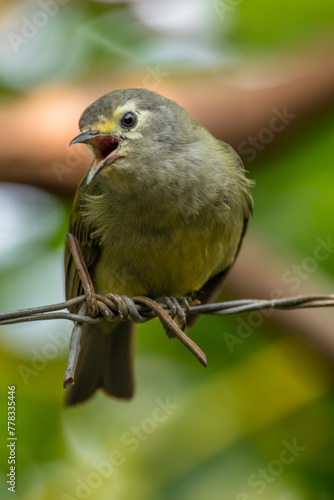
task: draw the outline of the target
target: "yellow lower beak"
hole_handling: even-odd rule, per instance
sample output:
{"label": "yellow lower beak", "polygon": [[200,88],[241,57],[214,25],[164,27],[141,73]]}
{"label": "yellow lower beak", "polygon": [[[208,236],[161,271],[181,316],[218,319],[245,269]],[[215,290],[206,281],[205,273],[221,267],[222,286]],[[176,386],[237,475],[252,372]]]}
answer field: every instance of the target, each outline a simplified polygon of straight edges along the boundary
{"label": "yellow lower beak", "polygon": [[87,186],[91,182],[96,175],[105,167],[111,164],[121,157],[119,151],[121,140],[105,133],[100,133],[99,130],[90,130],[85,132],[84,132],[76,137],[71,141],[70,146],[77,143],[84,143],[92,148],[95,158],[86,179]]}

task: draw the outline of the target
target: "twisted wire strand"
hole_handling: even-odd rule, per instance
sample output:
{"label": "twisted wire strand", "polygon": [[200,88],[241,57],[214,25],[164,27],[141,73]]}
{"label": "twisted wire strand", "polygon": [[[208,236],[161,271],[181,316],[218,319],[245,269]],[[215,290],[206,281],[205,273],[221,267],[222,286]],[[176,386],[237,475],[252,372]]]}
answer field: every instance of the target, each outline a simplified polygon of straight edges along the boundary
{"label": "twisted wire strand", "polygon": [[[76,367],[80,350],[80,344],[84,323],[96,323],[102,320],[113,321],[117,319],[122,321],[131,320],[136,323],[143,323],[157,316],[169,338],[177,337],[205,368],[207,364],[205,353],[183,332],[186,323],[186,316],[190,314],[221,315],[242,313],[248,311],[257,311],[271,308],[288,310],[300,308],[321,307],[334,306],[334,295],[315,295],[267,300],[241,300],[201,305],[196,301],[189,305],[187,297],[182,297],[178,299],[167,297],[161,302],[142,296],[131,298],[127,296],[110,293],[103,295],[95,293],[94,287],[82,254],[78,241],[74,235],[67,233],[66,238],[85,294],[60,303],[0,313],[0,326],[5,325],[25,322],[55,319],[67,319],[74,322],[70,341],[68,361],[63,380],[63,387],[67,388],[74,384]],[[63,310],[67,308],[69,312]]]}
{"label": "twisted wire strand", "polygon": [[[11,324],[33,321],[61,319],[66,319],[81,323],[96,323],[105,318],[109,321],[115,321],[119,315],[122,320],[130,319],[136,323],[143,323],[157,316],[156,312],[142,303],[141,298],[109,294],[105,296],[96,293],[99,312],[99,316],[93,318],[87,314],[81,315],[61,310],[78,306],[86,301],[85,294],[63,302],[41,306],[0,313],[0,326]],[[269,300],[249,299],[236,300],[210,304],[184,306],[180,305],[187,314],[218,315],[228,315],[268,309],[290,310],[303,308],[330,307],[334,306],[334,294],[329,295],[317,295],[299,296]],[[170,315],[173,311],[164,303],[156,302]]]}
{"label": "twisted wire strand", "polygon": [[[80,342],[83,325],[87,323],[96,323],[102,320],[113,321],[119,318],[123,321],[130,319],[136,323],[143,323],[155,317],[159,318],[169,338],[177,337],[194,356],[206,367],[207,363],[205,354],[183,331],[172,318],[175,314],[175,307],[167,301],[159,303],[147,297],[131,297],[114,294],[102,295],[96,294],[93,299],[94,308],[89,307],[91,298],[82,295],[60,303],[0,313],[0,326],[5,325],[25,322],[56,319],[67,319],[73,321],[74,325],[71,336],[67,366],[63,380],[63,387],[67,388],[74,384],[76,367],[80,348]],[[211,304],[197,305],[190,305],[185,301],[180,300],[179,307],[185,314],[222,315],[240,314],[244,312],[257,311],[268,309],[290,310],[303,308],[328,307],[334,306],[334,295],[311,295],[267,300],[256,300],[244,299]],[[77,307],[78,313],[67,312],[63,309]]]}

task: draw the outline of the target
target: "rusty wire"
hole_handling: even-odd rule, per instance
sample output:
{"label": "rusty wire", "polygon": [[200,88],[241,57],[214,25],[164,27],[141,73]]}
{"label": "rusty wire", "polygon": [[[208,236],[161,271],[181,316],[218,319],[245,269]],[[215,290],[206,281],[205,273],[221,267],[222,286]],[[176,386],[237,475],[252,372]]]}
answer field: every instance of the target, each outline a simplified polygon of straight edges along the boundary
{"label": "rusty wire", "polygon": [[[122,296],[110,293],[106,295],[96,294],[76,239],[73,235],[67,234],[67,241],[81,280],[85,294],[60,303],[0,313],[0,326],[25,322],[55,319],[67,319],[73,321],[74,325],[71,336],[68,361],[63,383],[64,388],[68,387],[74,383],[76,366],[80,349],[80,342],[83,326],[87,323],[93,324],[105,320],[112,322],[131,320],[136,323],[143,323],[157,316],[169,338],[175,337],[179,339],[192,354],[200,361],[203,366],[207,365],[205,353],[184,333],[185,319],[187,315],[228,315],[260,310],[271,309],[289,310],[303,308],[326,307],[334,306],[334,295],[313,295],[263,300],[244,299],[211,304],[199,304],[197,300],[189,303],[185,300],[178,301],[169,299],[159,302],[144,296],[134,297]],[[64,310],[69,308],[70,312]]]}
{"label": "rusty wire", "polygon": [[[118,296],[114,294],[102,295],[96,294],[97,299],[104,304],[103,309],[99,303],[99,316],[94,317],[61,311],[86,302],[86,296],[82,295],[66,301],[54,304],[4,312],[0,313],[0,326],[5,325],[34,321],[60,319],[65,319],[81,323],[97,323],[105,318],[109,321],[115,321],[120,314],[123,320],[130,319],[136,323],[143,323],[157,316],[149,307],[143,305],[138,302],[141,298],[137,297]],[[262,299],[246,299],[199,305],[190,305],[185,314],[189,315],[226,315],[239,314],[245,312],[273,309],[288,310],[304,308],[327,307],[334,306],[334,294],[329,295],[308,295],[268,300]],[[158,303],[168,314],[172,314],[172,310],[164,303]],[[111,296],[118,297],[119,304],[110,299]]]}
{"label": "rusty wire", "polygon": [[[97,323],[104,319],[108,321],[125,320],[130,319],[136,323],[143,323],[155,317],[159,318],[166,332],[169,337],[176,337],[192,352],[202,365],[206,366],[206,357],[202,350],[183,332],[171,317],[176,312],[164,303],[159,303],[146,297],[130,297],[113,294],[104,295],[96,294],[99,315],[94,317],[89,316],[86,296],[82,295],[64,302],[48,305],[0,313],[0,326],[25,322],[56,319],[67,319],[73,321],[74,325],[71,337],[68,361],[63,383],[64,388],[68,387],[74,383],[75,371],[80,347],[80,341],[83,323]],[[288,310],[304,308],[325,307],[334,306],[334,294],[332,295],[319,295],[299,296],[267,300],[237,300],[210,304],[182,306],[186,315],[228,315],[267,309],[273,309]],[[78,313],[65,312],[65,308],[78,307]]]}

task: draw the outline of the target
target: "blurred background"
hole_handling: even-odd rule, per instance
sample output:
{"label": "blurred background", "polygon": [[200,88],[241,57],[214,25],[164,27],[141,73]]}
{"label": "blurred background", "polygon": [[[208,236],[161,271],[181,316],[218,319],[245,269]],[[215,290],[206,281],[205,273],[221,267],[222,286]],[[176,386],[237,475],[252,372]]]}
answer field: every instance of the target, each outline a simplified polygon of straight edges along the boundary
{"label": "blurred background", "polygon": [[[233,145],[242,157],[251,179],[256,179],[254,215],[238,261],[227,281],[221,300],[286,296],[334,292],[333,167],[334,121],[334,3],[330,0],[218,0],[122,1],[28,0],[1,2],[0,81],[0,286],[1,311],[63,301],[63,246],[74,191],[91,160],[89,151],[79,145],[69,149],[68,144],[78,132],[77,124],[82,111],[99,96],[116,88],[147,87],[175,100],[219,138]],[[0,327],[0,471],[1,498],[12,498],[7,490],[7,386],[16,385],[17,431],[17,495],[19,499],[168,500],[200,500],[207,498],[233,500],[334,500],[334,365],[334,311],[327,309],[253,313],[230,317],[202,318],[190,335],[207,354],[209,368],[205,370],[178,341],[169,341],[156,319],[138,328],[136,364],[137,393],[132,403],[119,403],[100,394],[83,406],[64,410],[62,388],[71,324],[63,320]]]}

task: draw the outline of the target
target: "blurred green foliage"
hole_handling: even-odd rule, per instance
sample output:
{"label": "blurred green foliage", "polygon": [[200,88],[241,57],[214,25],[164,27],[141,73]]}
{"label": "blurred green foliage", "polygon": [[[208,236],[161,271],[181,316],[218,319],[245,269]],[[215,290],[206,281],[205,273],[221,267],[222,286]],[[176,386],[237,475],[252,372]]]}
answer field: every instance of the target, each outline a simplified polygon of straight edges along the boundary
{"label": "blurred green foliage", "polygon": [[[85,405],[68,411],[62,408],[62,378],[66,362],[61,350],[47,358],[43,350],[50,339],[40,339],[26,348],[25,354],[16,352],[4,341],[0,350],[0,435],[1,498],[11,498],[6,486],[7,462],[7,385],[17,385],[17,497],[26,500],[89,498],[95,500],[146,499],[201,500],[205,497],[228,500],[334,500],[333,366],[322,355],[267,320],[232,348],[226,343],[224,333],[235,335],[240,325],[239,317],[213,318],[202,318],[193,330],[192,337],[207,354],[209,365],[205,371],[177,341],[168,341],[156,320],[138,328],[137,369],[137,395],[131,404],[114,402],[101,394]],[[249,231],[257,231],[303,258],[313,254],[316,238],[332,235],[333,191],[332,147],[334,132],[331,110],[286,133],[284,140],[258,154],[253,164],[248,167],[258,183],[254,189],[255,215]],[[52,63],[37,66],[36,72],[18,60],[16,69],[0,72],[3,96],[9,91],[25,92],[46,82],[73,79],[79,84],[106,73],[126,71],[129,66],[152,62],[152,45],[173,39],[172,35],[141,24],[130,5],[72,1],[60,6],[60,11],[32,46],[27,44],[27,56],[52,54]],[[254,58],[261,52],[270,57],[273,50],[299,45],[334,25],[334,5],[332,0],[280,2],[226,0],[218,4],[232,7],[223,18],[219,17],[213,1],[206,4],[212,20],[213,36],[204,42],[215,52],[219,46],[222,54],[231,47]],[[40,248],[49,253],[58,249],[56,267],[61,274],[61,253],[66,229],[64,216],[60,216],[53,233],[46,240],[36,237],[36,257],[26,264],[36,266],[41,258]],[[31,294],[21,293],[20,301],[38,304],[39,296],[31,279]],[[18,306],[17,297],[3,293],[2,303],[13,309]],[[329,257],[320,266],[332,278],[334,271],[334,259]],[[1,283],[15,278],[5,266],[0,272]],[[49,279],[43,277],[46,287],[53,287]],[[55,326],[56,333],[64,333],[64,327]],[[3,339],[7,327],[1,327]]]}
{"label": "blurred green foliage", "polygon": [[280,48],[289,49],[303,46],[306,39],[312,37],[329,35],[333,31],[334,5],[331,0],[304,0],[275,0],[268,2],[261,0],[254,0],[250,2],[241,0],[238,4],[238,19],[231,39],[245,50],[250,51],[256,50],[265,51]]}
{"label": "blurred green foliage", "polygon": [[[258,154],[257,185],[254,190],[254,196],[256,204],[254,221],[254,225],[271,234],[277,243],[284,242],[293,250],[306,256],[312,255],[317,243],[317,237],[325,238],[332,233],[331,215],[334,211],[334,199],[332,195],[333,179],[333,142],[334,132],[333,109],[311,121],[309,120],[296,130],[293,129],[283,144],[280,142],[270,151]],[[334,276],[334,258],[328,258],[319,263],[319,267]]]}

